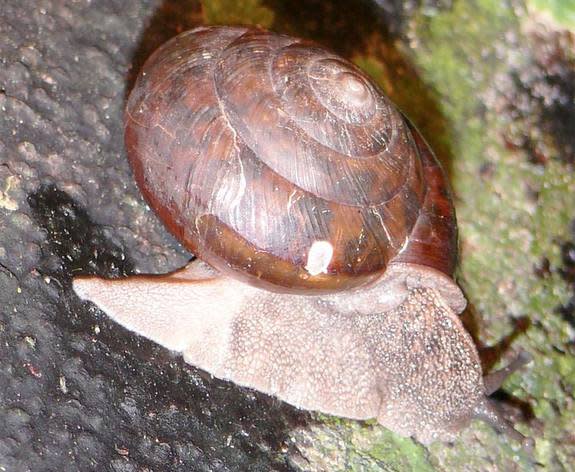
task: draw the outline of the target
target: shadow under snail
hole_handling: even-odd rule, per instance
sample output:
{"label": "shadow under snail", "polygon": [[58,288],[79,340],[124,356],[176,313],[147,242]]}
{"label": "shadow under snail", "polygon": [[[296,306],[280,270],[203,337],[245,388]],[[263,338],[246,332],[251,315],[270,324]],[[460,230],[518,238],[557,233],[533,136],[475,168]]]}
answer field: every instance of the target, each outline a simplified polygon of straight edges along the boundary
{"label": "shadow under snail", "polygon": [[481,418],[521,441],[528,441],[501,417],[489,395],[499,388],[506,376],[528,360],[521,355],[507,368],[483,377],[477,350],[457,315],[466,307],[466,300],[453,278],[457,249],[456,221],[446,178],[424,139],[370,79],[350,62],[311,42],[247,27],[205,27],[182,33],[158,49],[146,63],[129,98],[125,115],[125,140],[130,163],[145,198],[171,232],[199,258],[180,270],[163,276],[141,275],[119,280],[84,277],[74,278],[73,288],[81,298],[93,301],[118,323],[184,356],[186,361],[219,377],[275,396],[297,407],[355,419],[375,418],[391,431],[426,442],[451,439],[474,418]]}

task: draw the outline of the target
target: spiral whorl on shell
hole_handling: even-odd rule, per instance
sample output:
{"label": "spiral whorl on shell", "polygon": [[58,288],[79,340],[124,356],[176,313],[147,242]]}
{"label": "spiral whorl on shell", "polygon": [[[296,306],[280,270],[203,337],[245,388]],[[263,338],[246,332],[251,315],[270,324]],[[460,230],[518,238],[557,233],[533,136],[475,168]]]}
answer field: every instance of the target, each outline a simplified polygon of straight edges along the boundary
{"label": "spiral whorl on shell", "polygon": [[227,27],[201,28],[181,34],[157,50],[146,63],[129,98],[126,114],[126,142],[129,158],[142,192],[170,230],[193,252],[219,270],[277,290],[318,292],[339,290],[362,285],[382,275],[391,261],[410,262],[430,266],[450,275],[455,261],[455,228],[453,211],[442,172],[424,141],[370,79],[348,61],[309,42],[256,29]]}

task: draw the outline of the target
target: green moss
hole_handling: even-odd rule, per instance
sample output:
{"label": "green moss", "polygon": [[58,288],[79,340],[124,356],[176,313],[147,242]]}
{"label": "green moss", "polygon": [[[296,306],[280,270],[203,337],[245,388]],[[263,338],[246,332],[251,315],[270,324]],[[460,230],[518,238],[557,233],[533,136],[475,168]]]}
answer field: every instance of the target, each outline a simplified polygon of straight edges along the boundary
{"label": "green moss", "polygon": [[343,472],[364,471],[420,471],[424,472],[436,470],[429,460],[426,448],[411,440],[399,437],[379,426],[373,421],[362,423],[318,415],[324,422],[323,424],[306,428],[295,433],[294,438],[300,451],[305,458],[304,470]]}
{"label": "green moss", "polygon": [[367,454],[377,460],[382,461],[392,470],[411,471],[419,471],[423,472],[436,470],[428,460],[426,450],[421,446],[409,439],[402,438],[386,430],[380,429],[377,437],[373,435],[373,445],[367,452]]}
{"label": "green moss", "polygon": [[274,15],[272,10],[262,5],[261,0],[202,0],[203,11],[203,16],[206,24],[217,24],[236,25],[241,24],[258,25],[264,27],[270,27],[274,19]]}
{"label": "green moss", "polygon": [[[509,46],[505,42],[506,32],[520,34],[521,26],[505,3],[486,0],[455,2],[453,10],[428,18],[421,15],[417,27],[417,36],[422,47],[415,49],[416,61],[439,94],[444,113],[450,123],[454,158],[452,180],[456,194],[461,244],[461,281],[484,329],[478,334],[483,341],[494,343],[512,330],[514,318],[527,316],[532,322],[525,335],[515,340],[513,348],[523,347],[534,354],[534,363],[522,374],[513,376],[506,384],[508,391],[533,403],[536,417],[547,426],[536,451],[537,459],[545,465],[573,459],[574,448],[560,444],[560,437],[572,433],[573,409],[573,374],[575,362],[567,347],[574,331],[557,313],[557,307],[568,300],[567,284],[555,273],[545,278],[537,277],[534,268],[545,256],[555,268],[560,265],[559,241],[567,238],[569,224],[574,214],[575,176],[566,164],[553,157],[544,168],[530,164],[522,153],[509,151],[502,146],[501,131],[507,124],[504,117],[484,106],[486,94],[494,92],[493,81],[507,73],[508,64],[500,54]],[[432,449],[441,457],[441,463],[456,467],[460,458],[469,454],[482,455],[478,447],[463,438],[449,454]],[[502,440],[496,440],[498,463],[503,468],[511,467],[515,453]],[[479,427],[486,434],[496,438],[492,429]],[[544,446],[550,441],[554,447]]]}
{"label": "green moss", "polygon": [[560,25],[567,28],[575,29],[575,0],[528,0],[527,4],[532,10],[542,12],[549,15]]}

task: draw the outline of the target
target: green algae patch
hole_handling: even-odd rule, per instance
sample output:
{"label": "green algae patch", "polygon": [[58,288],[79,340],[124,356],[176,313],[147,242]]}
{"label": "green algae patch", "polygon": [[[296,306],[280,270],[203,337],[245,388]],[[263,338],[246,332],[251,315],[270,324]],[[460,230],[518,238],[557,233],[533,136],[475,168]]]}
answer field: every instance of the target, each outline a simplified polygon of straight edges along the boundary
{"label": "green algae patch", "polygon": [[292,438],[305,460],[296,463],[302,470],[311,471],[322,471],[345,472],[410,471],[432,472],[436,469],[428,459],[428,454],[425,448],[409,438],[402,438],[379,426],[375,421],[364,422],[357,422],[339,419],[318,414],[323,423],[294,431]]}
{"label": "green algae patch", "polygon": [[377,460],[384,462],[392,470],[402,470],[406,471],[413,470],[425,472],[436,470],[430,462],[429,462],[425,448],[414,441],[410,439],[400,437],[380,427],[372,438],[373,446],[367,450],[367,454]]}
{"label": "green algae patch", "polygon": [[274,18],[274,14],[272,10],[264,5],[260,0],[202,0],[202,13],[206,24],[233,25],[257,25],[268,28],[273,24]]}
{"label": "green algae patch", "polygon": [[[568,285],[556,272],[561,263],[559,242],[569,239],[569,226],[575,214],[575,175],[571,166],[561,160],[561,149],[555,149],[544,166],[530,163],[524,150],[505,147],[505,132],[518,118],[506,114],[500,106],[505,97],[502,92],[514,68],[526,70],[530,67],[528,38],[521,38],[521,23],[504,2],[481,1],[455,3],[453,10],[430,17],[420,16],[414,34],[422,48],[415,48],[415,60],[441,98],[442,109],[451,127],[451,143],[454,156],[452,177],[459,223],[461,251],[460,280],[472,307],[478,332],[474,333],[483,343],[494,344],[512,331],[517,320],[526,316],[532,325],[515,339],[512,349],[527,349],[534,357],[532,364],[506,381],[506,391],[531,404],[538,423],[545,424],[543,433],[520,424],[518,428],[538,441],[535,453],[538,462],[551,467],[555,462],[566,466],[572,461],[575,449],[560,439],[572,434],[574,417],[572,380],[575,363],[569,343],[573,338],[573,328],[557,314],[557,309],[569,299]],[[451,451],[436,445],[431,449],[442,465],[457,469],[470,461],[470,456],[481,458],[487,442],[492,443],[491,456],[502,469],[509,467],[522,455],[489,427],[478,425],[471,429],[471,435],[482,434],[482,442],[468,439],[470,433],[466,432]],[[543,277],[537,274],[535,268],[544,259],[548,260],[552,271]],[[511,50],[518,45],[524,48],[522,57],[516,56]],[[467,470],[482,470],[481,459]]]}
{"label": "green algae patch", "polygon": [[545,14],[552,18],[558,25],[575,31],[575,0],[527,0],[527,5],[531,11]]}

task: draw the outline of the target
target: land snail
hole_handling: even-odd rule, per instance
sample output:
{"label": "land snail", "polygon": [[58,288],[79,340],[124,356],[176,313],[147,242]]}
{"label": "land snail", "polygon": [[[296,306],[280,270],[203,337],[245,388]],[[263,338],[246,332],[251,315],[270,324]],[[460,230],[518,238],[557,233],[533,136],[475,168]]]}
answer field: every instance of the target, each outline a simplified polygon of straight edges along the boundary
{"label": "land snail", "polygon": [[505,378],[528,360],[521,354],[506,368],[483,377],[477,350],[458,317],[467,303],[453,277],[457,250],[457,229],[449,188],[440,166],[420,134],[363,72],[346,60],[311,42],[254,28],[232,27],[203,27],[180,34],[158,49],[147,61],[128,100],[125,116],[125,138],[128,157],[141,192],[168,229],[198,257],[184,268],[166,275],[139,275],[113,281],[85,275],[74,279],[73,288],[81,298],[92,301],[121,325],[183,355],[186,361],[218,377],[273,395],[297,407],[355,419],[375,419],[390,430],[426,444],[436,440],[452,440],[473,418],[480,418],[525,444],[531,443],[500,415],[489,395],[499,388]]}

